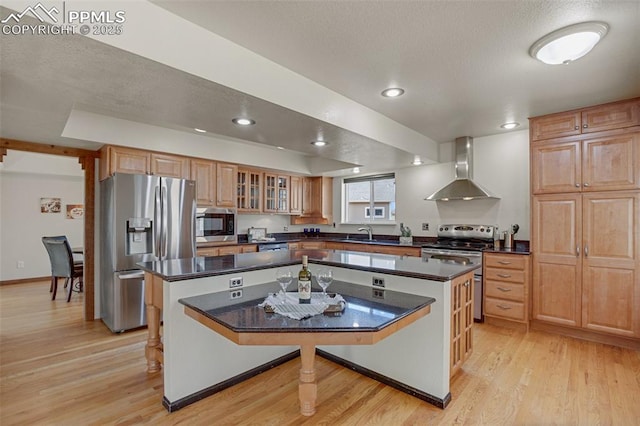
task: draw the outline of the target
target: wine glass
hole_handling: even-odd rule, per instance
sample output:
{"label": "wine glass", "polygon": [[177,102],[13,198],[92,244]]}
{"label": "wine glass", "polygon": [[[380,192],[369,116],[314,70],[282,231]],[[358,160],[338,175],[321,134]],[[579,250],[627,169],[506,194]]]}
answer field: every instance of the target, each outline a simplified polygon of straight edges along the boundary
{"label": "wine glass", "polygon": [[293,279],[291,271],[287,268],[281,268],[276,271],[276,279],[280,285],[282,289],[282,300],[286,302],[286,290],[287,286],[291,283]]}
{"label": "wine glass", "polygon": [[323,300],[326,300],[328,298],[326,290],[333,281],[333,277],[332,270],[328,269],[322,269],[318,272],[317,277],[318,283],[323,290],[322,295]]}

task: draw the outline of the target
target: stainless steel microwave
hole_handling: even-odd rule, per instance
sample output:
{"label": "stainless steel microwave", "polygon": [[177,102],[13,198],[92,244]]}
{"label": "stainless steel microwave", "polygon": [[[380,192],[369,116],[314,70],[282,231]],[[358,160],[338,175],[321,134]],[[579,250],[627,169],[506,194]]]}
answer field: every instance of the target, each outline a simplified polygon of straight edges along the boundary
{"label": "stainless steel microwave", "polygon": [[236,242],[237,238],[235,229],[236,223],[236,212],[234,209],[214,208],[196,208],[196,242]]}

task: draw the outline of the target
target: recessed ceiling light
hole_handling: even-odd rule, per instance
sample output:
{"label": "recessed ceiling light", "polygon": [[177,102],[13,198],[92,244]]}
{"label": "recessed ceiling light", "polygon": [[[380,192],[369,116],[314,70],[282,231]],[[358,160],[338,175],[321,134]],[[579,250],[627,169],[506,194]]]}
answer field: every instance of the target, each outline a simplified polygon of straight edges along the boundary
{"label": "recessed ceiling light", "polygon": [[360,173],[360,168],[358,167],[354,167],[352,171],[353,171],[354,174]]}
{"label": "recessed ceiling light", "polygon": [[235,118],[231,120],[235,123],[235,124],[243,126],[246,126],[255,124],[255,121],[251,119],[245,118]]}
{"label": "recessed ceiling light", "polygon": [[404,94],[404,90],[400,88],[388,88],[381,92],[381,96],[388,97],[398,97]]}
{"label": "recessed ceiling light", "polygon": [[327,145],[328,143],[326,141],[320,140],[314,140],[316,141],[312,141],[311,144],[318,147],[322,147]]}
{"label": "recessed ceiling light", "polygon": [[413,160],[412,165],[422,165],[423,163],[423,161],[418,157],[417,157]]}
{"label": "recessed ceiling light", "polygon": [[602,22],[592,21],[571,25],[557,30],[541,38],[532,45],[529,52],[531,56],[547,64],[567,64],[580,58],[590,52],[595,45],[607,34],[609,27],[606,23]]}
{"label": "recessed ceiling light", "polygon": [[519,127],[520,124],[516,122],[509,122],[501,125],[500,127],[507,130],[513,129],[517,127]]}
{"label": "recessed ceiling light", "polygon": [[281,146],[277,146],[276,148],[280,150],[284,150],[285,148]]}
{"label": "recessed ceiling light", "polygon": [[201,129],[197,128],[194,128],[195,131],[201,133],[206,133],[206,130]]}

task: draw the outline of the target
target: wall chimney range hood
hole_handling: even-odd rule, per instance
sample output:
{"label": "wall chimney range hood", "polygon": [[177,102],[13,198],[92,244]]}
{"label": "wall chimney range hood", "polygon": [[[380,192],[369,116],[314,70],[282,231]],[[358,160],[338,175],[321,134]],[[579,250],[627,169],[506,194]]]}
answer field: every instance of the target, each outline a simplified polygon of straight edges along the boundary
{"label": "wall chimney range hood", "polygon": [[425,199],[431,201],[468,200],[477,199],[498,198],[479,185],[472,181],[473,161],[473,138],[469,137],[461,137],[455,139],[455,180]]}

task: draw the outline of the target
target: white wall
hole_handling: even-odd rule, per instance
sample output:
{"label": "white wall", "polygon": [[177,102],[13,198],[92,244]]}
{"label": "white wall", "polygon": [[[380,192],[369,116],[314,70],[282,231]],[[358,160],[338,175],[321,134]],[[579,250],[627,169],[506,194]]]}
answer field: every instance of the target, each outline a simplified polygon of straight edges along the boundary
{"label": "white wall", "polygon": [[[453,143],[441,146],[441,159],[449,162],[396,170],[396,225],[373,225],[374,233],[399,235],[399,223],[403,222],[410,227],[414,236],[436,236],[437,226],[445,223],[496,224],[503,230],[516,223],[521,227],[515,239],[530,240],[529,201],[529,136],[526,130],[474,138],[474,161],[473,180],[501,199],[437,202],[423,200],[454,179]],[[335,229],[330,225],[309,225],[301,226],[289,225],[289,217],[282,215],[239,215],[239,232],[244,233],[248,226],[266,227],[269,232],[283,232],[283,227],[288,226],[289,232],[300,232],[305,227],[318,227],[323,232],[357,233],[358,225],[340,225],[341,193],[341,178],[335,177],[333,189]],[[421,231],[421,223],[430,223],[429,231]]]}
{"label": "white wall", "polygon": [[[84,204],[84,175],[77,158],[36,154],[9,150],[0,166],[0,281],[46,276],[50,276],[50,265],[47,253],[41,241],[41,236],[66,235],[72,246],[83,246],[84,221],[66,219],[66,204]],[[62,213],[40,214],[40,197],[59,197],[62,201]],[[17,268],[17,261],[24,261],[24,268]]]}

